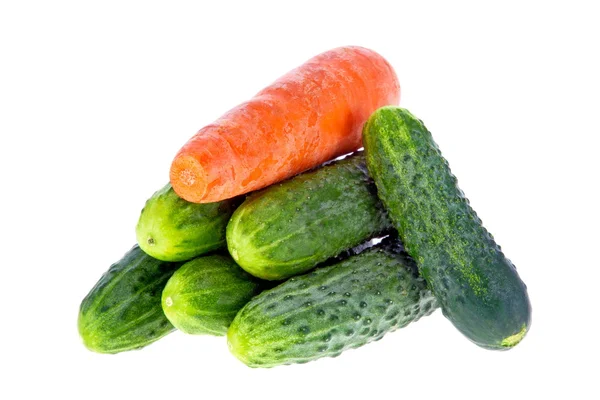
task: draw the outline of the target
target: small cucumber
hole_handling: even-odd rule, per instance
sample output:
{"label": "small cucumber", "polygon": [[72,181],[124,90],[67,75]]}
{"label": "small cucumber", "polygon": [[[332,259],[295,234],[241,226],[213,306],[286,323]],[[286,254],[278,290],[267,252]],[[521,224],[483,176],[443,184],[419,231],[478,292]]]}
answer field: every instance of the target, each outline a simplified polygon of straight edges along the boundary
{"label": "small cucumber", "polygon": [[368,168],[377,185],[379,195],[387,209],[409,254],[415,259],[423,276],[440,302],[444,315],[467,337],[480,346],[491,349],[508,349],[519,343],[529,329],[531,318],[531,308],[526,288],[511,261],[506,258],[465,198],[440,151],[423,123],[406,110],[396,107],[385,107],[376,111],[367,121],[363,133]]}
{"label": "small cucumber", "polygon": [[175,329],[164,315],[161,305],[161,293],[168,280],[180,264],[161,261],[148,255],[135,245],[122,259],[109,268],[81,303],[78,321],[79,332],[85,346],[90,350],[100,353],[114,353],[141,348],[159,339]]}
{"label": "small cucumber", "polygon": [[267,290],[252,299],[236,316],[228,331],[228,342],[230,350],[237,358],[250,367],[271,367],[285,364],[302,363],[330,356],[336,356],[348,349],[358,347],[383,337],[386,333],[405,326],[432,312],[437,306],[436,300],[418,273],[414,261],[392,244],[382,243],[335,264],[319,268],[307,274],[291,278],[273,289]]}
{"label": "small cucumber", "polygon": [[227,245],[230,253],[239,265],[254,276],[269,280],[281,280],[310,270],[318,264],[391,228],[391,224],[377,196],[375,187],[366,170],[364,155],[360,152],[344,159],[303,174],[250,195],[234,213],[227,227]]}
{"label": "small cucumber", "polygon": [[240,201],[236,199],[230,199],[219,202],[198,204],[188,202],[182,199],[175,193],[170,184],[167,184],[147,201],[140,215],[136,230],[138,244],[145,252],[155,258],[165,261],[185,261],[225,246],[225,231],[229,218]]}
{"label": "small cucumber", "polygon": [[178,329],[189,334],[207,334],[219,336],[225,335],[230,324],[237,313],[252,297],[260,292],[261,286],[258,280],[243,270],[233,261],[229,255],[212,255],[199,257],[191,261],[186,262],[169,280],[162,293],[162,306],[165,314],[171,323]]}

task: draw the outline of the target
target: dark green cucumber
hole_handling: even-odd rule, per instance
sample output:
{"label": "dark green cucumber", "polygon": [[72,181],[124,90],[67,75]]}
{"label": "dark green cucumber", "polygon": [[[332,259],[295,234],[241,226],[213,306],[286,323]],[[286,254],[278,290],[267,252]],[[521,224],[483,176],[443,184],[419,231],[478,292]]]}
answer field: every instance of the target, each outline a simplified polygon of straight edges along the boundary
{"label": "dark green cucumber", "polygon": [[377,196],[375,187],[367,172],[363,153],[359,153],[303,174],[250,195],[234,213],[227,227],[227,246],[235,261],[248,272],[262,279],[278,280],[302,273],[337,254],[389,229],[391,224]]}
{"label": "dark green cucumber", "polygon": [[180,264],[161,261],[147,255],[136,244],[122,259],[109,268],[81,303],[78,322],[79,332],[86,347],[90,350],[100,353],[114,353],[141,348],[159,339],[175,329],[163,313],[161,305],[161,293],[168,280]]}
{"label": "dark green cucumber", "polygon": [[198,204],[189,202],[182,199],[175,193],[170,184],[167,184],[147,201],[141,213],[136,230],[138,244],[144,251],[155,258],[166,261],[185,261],[225,246],[225,230],[229,219],[235,208],[239,203],[239,199],[230,199],[219,202]]}
{"label": "dark green cucumber", "polygon": [[229,326],[237,313],[252,297],[260,292],[262,286],[258,280],[240,268],[229,255],[211,255],[199,257],[191,261],[186,262],[169,280],[163,291],[162,298],[162,304],[165,315],[176,328],[188,334],[207,334],[219,336],[225,335]]}
{"label": "dark green cucumber", "polygon": [[520,279],[514,266],[504,255],[465,198],[440,151],[422,122],[405,109],[394,107],[385,107],[376,111],[369,119],[364,127],[363,136],[368,168],[377,185],[379,195],[387,209],[409,254],[416,260],[422,274],[440,302],[444,315],[468,338],[482,347],[493,349],[507,349],[516,345],[525,335],[530,326],[531,308],[525,284]]}
{"label": "dark green cucumber", "polygon": [[437,301],[417,272],[417,268],[412,259],[389,244],[379,244],[342,261],[290,279],[272,289],[265,291],[251,300],[237,315],[227,332],[230,351],[249,367],[271,367],[284,364],[303,363],[323,357],[333,357],[350,348],[356,348],[383,337],[386,333],[405,326],[432,312],[437,306]]}

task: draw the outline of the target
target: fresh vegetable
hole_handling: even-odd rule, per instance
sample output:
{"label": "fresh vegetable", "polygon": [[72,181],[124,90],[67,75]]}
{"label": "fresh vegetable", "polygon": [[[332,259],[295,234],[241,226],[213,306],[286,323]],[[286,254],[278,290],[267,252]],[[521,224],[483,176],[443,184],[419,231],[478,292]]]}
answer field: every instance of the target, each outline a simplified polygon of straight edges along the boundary
{"label": "fresh vegetable", "polygon": [[405,326],[411,322],[431,313],[437,306],[436,300],[418,273],[413,260],[388,243],[378,245],[340,262],[288,280],[280,285],[253,298],[236,316],[227,334],[230,351],[240,360],[251,367],[271,367],[284,364],[302,363],[328,356],[336,356],[348,349],[358,347],[383,337],[386,333]]}
{"label": "fresh vegetable", "polygon": [[175,329],[162,312],[160,297],[165,284],[180,264],[161,261],[147,255],[136,244],[122,259],[109,268],[81,303],[78,322],[79,332],[87,349],[100,353],[114,353],[141,348],[159,339]]}
{"label": "fresh vegetable", "polygon": [[318,264],[391,228],[391,224],[377,196],[375,186],[367,173],[364,156],[362,152],[309,172],[297,176],[280,184],[271,186],[250,195],[234,213],[227,227],[227,245],[230,253],[239,265],[253,275],[263,279],[279,280],[305,272]]}
{"label": "fresh vegetable", "polygon": [[513,264],[504,255],[465,198],[440,151],[423,123],[406,110],[396,107],[384,107],[375,112],[366,123],[363,136],[368,168],[377,185],[379,196],[386,207],[408,252],[416,261],[421,273],[440,302],[444,315],[467,337],[480,346],[491,349],[508,349],[519,343],[529,329],[531,317],[531,308],[525,284],[521,281]]}
{"label": "fresh vegetable", "polygon": [[170,278],[162,293],[162,306],[165,314],[171,323],[178,329],[189,334],[207,334],[221,336],[226,334],[228,328],[236,314],[249,300],[261,290],[260,282],[240,268],[228,255],[211,255],[197,258],[187,262]]}
{"label": "fresh vegetable", "polygon": [[136,229],[136,233],[139,246],[148,254],[158,259],[166,261],[185,261],[225,246],[225,230],[229,219],[235,208],[240,202],[236,199],[230,199],[214,203],[197,204],[183,200],[175,193],[170,184],[167,184],[147,201],[141,213]]}
{"label": "fresh vegetable", "polygon": [[341,155],[357,150],[361,145],[361,129],[368,116],[379,107],[398,103],[400,87],[396,75],[389,63],[377,53],[361,47],[342,47],[320,54],[287,74],[260,92],[252,99],[231,110],[213,123],[203,128],[183,146],[174,159],[170,172],[170,180],[176,193],[190,202],[202,203],[219,201],[262,188],[285,179]]}

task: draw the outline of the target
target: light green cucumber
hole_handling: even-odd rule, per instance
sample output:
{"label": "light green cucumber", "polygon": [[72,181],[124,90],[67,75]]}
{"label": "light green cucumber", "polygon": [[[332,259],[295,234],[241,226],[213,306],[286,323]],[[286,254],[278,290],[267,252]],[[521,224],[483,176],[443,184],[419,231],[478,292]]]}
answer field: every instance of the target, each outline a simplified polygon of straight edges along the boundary
{"label": "light green cucumber", "polygon": [[261,291],[261,282],[243,270],[233,261],[229,255],[218,255],[202,256],[187,262],[170,278],[162,293],[162,305],[165,315],[176,328],[188,334],[206,334],[220,336],[225,335],[230,324],[237,313],[252,297]]}
{"label": "light green cucumber", "polygon": [[148,254],[158,259],[166,261],[185,261],[217,249],[225,247],[225,229],[230,217],[240,200],[236,198],[214,203],[204,203],[200,204],[192,203],[182,199],[175,193],[170,184],[167,184],[147,201],[141,213],[136,229],[137,240],[140,247]]}

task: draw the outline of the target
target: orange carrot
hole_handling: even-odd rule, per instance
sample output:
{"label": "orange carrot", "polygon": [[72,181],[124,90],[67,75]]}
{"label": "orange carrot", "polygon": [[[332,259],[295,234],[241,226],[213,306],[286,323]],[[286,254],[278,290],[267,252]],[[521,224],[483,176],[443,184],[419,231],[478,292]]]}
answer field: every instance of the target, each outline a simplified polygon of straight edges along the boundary
{"label": "orange carrot", "polygon": [[400,88],[395,72],[386,60],[371,50],[359,47],[342,47],[321,54],[288,73],[260,92],[252,99],[232,109],[213,123],[203,128],[185,144],[175,157],[170,170],[170,180],[173,188],[179,196],[189,201],[198,203],[215,202],[265,187],[316,166],[337,156],[351,152],[361,147],[361,129],[368,116],[380,106],[398,104]]}

